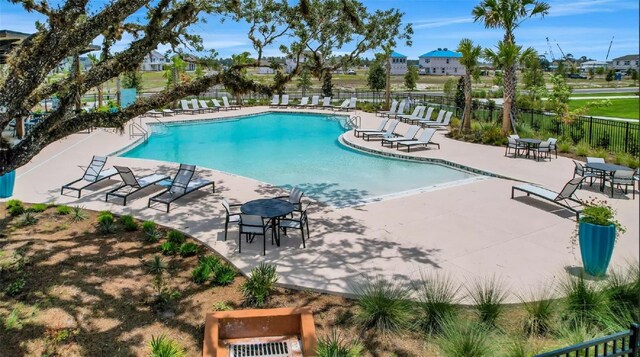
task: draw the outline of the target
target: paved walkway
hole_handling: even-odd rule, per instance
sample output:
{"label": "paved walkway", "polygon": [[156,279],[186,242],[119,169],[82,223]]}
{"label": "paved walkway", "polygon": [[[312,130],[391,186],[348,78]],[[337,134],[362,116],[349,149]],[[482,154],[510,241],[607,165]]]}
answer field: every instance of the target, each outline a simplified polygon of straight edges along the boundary
{"label": "paved walkway", "polygon": [[[237,229],[231,228],[227,242],[223,234],[224,212],[219,202],[223,197],[235,203],[283,193],[280,189],[251,179],[206,169],[199,170],[198,175],[215,179],[216,193],[197,193],[177,203],[169,214],[146,207],[147,197],[155,190],[147,191],[133,199],[127,207],[104,202],[104,193],[110,185],[99,186],[79,199],[59,195],[59,186],[80,176],[83,171],[77,165],[86,165],[93,154],[109,154],[133,143],[128,136],[100,129],[90,134],[76,134],[46,147],[30,164],[18,169],[15,197],[28,202],[54,201],[99,210],[109,209],[118,214],[130,213],[141,219],[149,219],[186,232],[224,256],[245,273],[260,262],[277,263],[281,284],[349,295],[353,284],[367,276],[380,275],[393,279],[411,281],[428,272],[443,272],[462,282],[498,277],[515,292],[522,292],[548,282],[566,270],[573,272],[580,266],[579,253],[571,254],[569,239],[576,225],[570,213],[536,199],[509,199],[514,181],[496,178],[340,209],[315,202],[310,211],[311,237],[303,250],[297,232],[283,238],[282,248],[267,246],[267,255],[263,258],[261,241],[243,245],[242,255],[237,252]],[[542,162],[504,157],[504,148],[470,144],[449,139],[439,132],[435,139],[443,149],[417,151],[411,155],[443,159],[519,180],[534,182],[558,191],[572,176],[573,163],[565,157]],[[629,230],[619,241],[614,252],[613,265],[638,259],[639,243],[638,202],[618,193],[614,199],[608,199],[619,211],[619,219]],[[110,157],[108,165],[121,164],[130,166],[139,174],[157,171],[173,174],[177,168],[177,163]],[[264,106],[222,113],[164,118],[160,120],[187,120],[224,117],[266,111]],[[354,144],[386,152],[396,152],[395,149],[381,148],[379,142],[365,142],[348,132],[342,138]],[[363,119],[363,127],[376,127],[379,119],[372,114],[358,113]],[[580,198],[606,197],[594,189],[579,191]],[[400,124],[398,132],[405,131],[405,124]],[[143,123],[156,119],[142,118]]]}

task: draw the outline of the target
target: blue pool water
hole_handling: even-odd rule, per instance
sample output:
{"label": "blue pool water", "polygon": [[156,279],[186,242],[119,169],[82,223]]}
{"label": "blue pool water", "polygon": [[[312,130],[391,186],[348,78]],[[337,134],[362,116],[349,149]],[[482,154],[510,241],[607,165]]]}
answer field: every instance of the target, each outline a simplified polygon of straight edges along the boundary
{"label": "blue pool water", "polygon": [[265,113],[231,120],[163,125],[154,125],[152,133],[147,141],[125,153],[123,157],[150,159],[191,164],[236,174],[283,187],[297,186],[302,188],[308,196],[339,206],[351,205],[385,196],[451,182],[473,178],[472,174],[436,164],[419,163],[383,158],[358,152],[341,145],[337,139],[345,130],[337,118],[329,115],[286,113]]}

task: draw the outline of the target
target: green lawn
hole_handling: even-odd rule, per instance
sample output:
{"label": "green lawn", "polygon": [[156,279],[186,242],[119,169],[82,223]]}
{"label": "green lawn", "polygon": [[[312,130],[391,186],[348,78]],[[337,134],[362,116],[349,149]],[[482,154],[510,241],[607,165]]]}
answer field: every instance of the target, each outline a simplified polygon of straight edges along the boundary
{"label": "green lawn", "polygon": [[598,97],[619,96],[636,96],[638,95],[638,91],[634,92],[609,93],[572,93],[571,96],[572,98],[577,97]]}
{"label": "green lawn", "polygon": [[[636,119],[640,118],[640,99],[634,98],[627,99],[611,99],[611,105],[604,107],[595,107],[590,109],[586,115],[616,117],[623,118]],[[573,100],[569,102],[569,109],[571,110],[582,107],[591,101],[581,100]]]}

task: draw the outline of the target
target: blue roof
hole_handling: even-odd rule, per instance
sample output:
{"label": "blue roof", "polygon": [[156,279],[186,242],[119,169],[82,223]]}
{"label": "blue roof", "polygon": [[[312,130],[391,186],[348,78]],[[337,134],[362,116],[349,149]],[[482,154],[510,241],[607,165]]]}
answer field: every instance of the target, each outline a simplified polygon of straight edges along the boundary
{"label": "blue roof", "polygon": [[438,57],[457,58],[461,58],[462,54],[460,53],[448,50],[444,50],[438,49],[440,50],[436,50],[428,52],[418,57],[421,58],[434,58]]}
{"label": "blue roof", "polygon": [[394,51],[392,52],[390,57],[395,58],[406,58],[408,57],[397,52]]}

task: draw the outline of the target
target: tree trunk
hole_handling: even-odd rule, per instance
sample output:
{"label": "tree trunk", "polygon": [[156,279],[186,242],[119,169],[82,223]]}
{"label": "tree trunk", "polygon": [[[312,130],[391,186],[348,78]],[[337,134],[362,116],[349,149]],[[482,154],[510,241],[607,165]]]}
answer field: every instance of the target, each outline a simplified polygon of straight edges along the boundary
{"label": "tree trunk", "polygon": [[98,101],[97,106],[98,108],[102,106],[103,100],[103,86],[101,85],[100,84],[97,88],[97,92],[98,94],[97,99]]}
{"label": "tree trunk", "polygon": [[471,121],[472,97],[471,78],[470,74],[466,73],[464,77],[465,106],[463,115],[464,125],[464,131],[468,131],[471,130]]}
{"label": "tree trunk", "polygon": [[504,101],[503,106],[503,130],[505,134],[511,133],[512,129],[511,120],[511,116],[513,108],[513,104],[515,101],[515,83],[513,79],[515,72],[515,66],[511,65],[506,67],[503,79],[504,83],[504,93],[503,97]]}
{"label": "tree trunk", "polygon": [[385,99],[385,110],[389,110],[390,108],[390,103],[391,97],[390,88],[391,76],[390,71],[391,67],[390,63],[390,59],[388,57],[387,62],[386,68]]}

